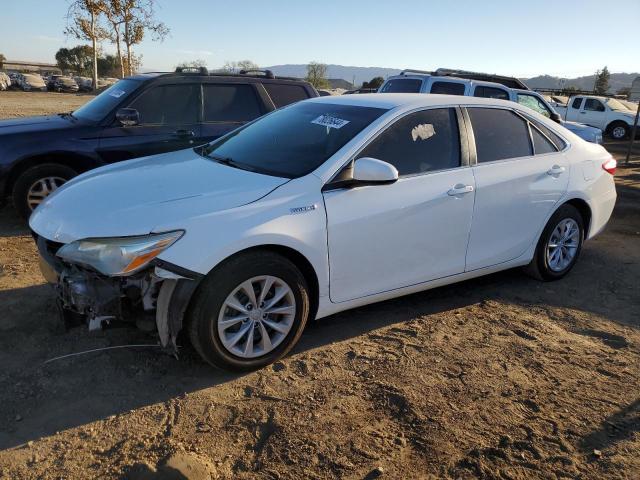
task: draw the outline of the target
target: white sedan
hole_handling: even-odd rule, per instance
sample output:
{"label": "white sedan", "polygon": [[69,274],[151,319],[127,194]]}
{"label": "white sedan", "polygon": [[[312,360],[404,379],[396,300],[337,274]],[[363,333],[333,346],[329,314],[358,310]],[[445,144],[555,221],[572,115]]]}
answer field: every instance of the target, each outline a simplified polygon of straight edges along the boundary
{"label": "white sedan", "polygon": [[196,349],[208,363],[224,368],[242,370],[259,368],[285,355],[297,342],[307,321],[351,308],[519,266],[542,280],[557,280],[567,274],[576,263],[584,241],[600,233],[609,219],[617,197],[613,180],[616,162],[603,147],[585,142],[557,124],[516,103],[492,99],[420,94],[376,94],[313,98],[273,112],[205,146],[109,165],[74,178],[41,204],[29,220],[40,251],[45,278],[57,284],[58,301],[65,320],[82,318],[91,329],[153,313],[163,345],[174,346],[184,324]]}

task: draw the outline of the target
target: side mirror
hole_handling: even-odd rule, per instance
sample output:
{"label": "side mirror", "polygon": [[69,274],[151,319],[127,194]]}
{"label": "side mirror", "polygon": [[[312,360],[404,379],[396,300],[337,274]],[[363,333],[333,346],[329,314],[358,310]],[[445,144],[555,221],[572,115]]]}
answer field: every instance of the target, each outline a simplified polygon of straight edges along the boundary
{"label": "side mirror", "polygon": [[555,122],[560,124],[562,123],[562,119],[560,115],[556,112],[552,112],[550,116],[550,119]]}
{"label": "side mirror", "polygon": [[393,183],[398,180],[398,171],[393,165],[378,159],[367,157],[358,158],[354,163],[352,177],[354,182],[357,184],[386,184]]}
{"label": "side mirror", "polygon": [[139,124],[139,114],[136,109],[126,108],[120,108],[116,113],[116,119],[121,125],[126,127],[129,126],[134,126]]}

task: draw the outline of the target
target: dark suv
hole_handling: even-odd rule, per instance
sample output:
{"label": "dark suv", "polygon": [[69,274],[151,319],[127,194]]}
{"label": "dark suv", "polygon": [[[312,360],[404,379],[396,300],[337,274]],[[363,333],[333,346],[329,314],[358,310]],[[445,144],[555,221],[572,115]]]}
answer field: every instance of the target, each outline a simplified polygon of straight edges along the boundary
{"label": "dark suv", "polygon": [[51,192],[77,174],[109,163],[201,145],[221,136],[243,124],[275,109],[300,100],[319,95],[309,83],[297,79],[276,77],[269,71],[254,71],[237,74],[211,74],[205,69],[179,69],[173,73],[148,73],[124,78],[72,113],[0,121],[0,192],[2,200],[11,196],[19,213],[25,218]]}

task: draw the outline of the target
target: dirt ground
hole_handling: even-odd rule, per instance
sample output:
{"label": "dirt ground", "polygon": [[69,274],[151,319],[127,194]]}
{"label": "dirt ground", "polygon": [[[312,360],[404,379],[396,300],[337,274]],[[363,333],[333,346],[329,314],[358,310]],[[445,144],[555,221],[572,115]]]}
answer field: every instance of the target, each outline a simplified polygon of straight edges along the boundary
{"label": "dirt ground", "polygon": [[[79,327],[65,333],[56,328],[53,295],[39,274],[33,242],[9,206],[0,213],[0,478],[82,479],[235,478],[243,479],[362,478],[640,479],[640,168],[621,168],[617,176],[619,197],[613,218],[603,234],[586,244],[579,263],[567,278],[553,283],[540,283],[514,270],[338,314],[310,325],[292,354],[271,367],[244,376],[225,373],[208,368],[186,344],[178,361],[153,346],[108,350],[46,362],[54,357],[108,346],[156,344],[156,336],[131,329],[116,329],[90,334]],[[20,94],[52,99],[45,109],[56,111],[58,94]],[[11,115],[6,94],[0,91],[0,115]],[[624,145],[610,145],[612,151],[622,152]]]}

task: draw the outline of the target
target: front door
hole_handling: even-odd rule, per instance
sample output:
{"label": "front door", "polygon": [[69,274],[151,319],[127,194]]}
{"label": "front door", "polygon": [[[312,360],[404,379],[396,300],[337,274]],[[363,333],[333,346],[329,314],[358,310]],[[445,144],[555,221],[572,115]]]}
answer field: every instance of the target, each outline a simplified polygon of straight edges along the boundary
{"label": "front door", "polygon": [[583,123],[604,130],[605,128],[606,109],[604,104],[598,99],[590,98],[586,98],[584,104],[580,120]]}
{"label": "front door", "polygon": [[368,144],[356,158],[371,157],[391,163],[398,169],[400,177],[396,183],[389,185],[375,185],[325,191],[324,198],[327,215],[328,243],[330,271],[330,297],[333,302],[342,302],[361,297],[408,286],[463,272],[465,267],[465,257],[474,203],[474,180],[471,168],[463,165],[461,152],[457,110],[452,108],[438,108],[408,114],[395,122]]}
{"label": "front door", "polygon": [[192,147],[197,145],[196,141],[200,134],[200,84],[178,84],[176,85],[162,85],[151,87],[140,94],[127,107],[138,110],[140,121],[138,125],[126,127],[115,122],[111,126],[106,128],[101,135],[98,152],[102,159],[108,163]]}
{"label": "front door", "polygon": [[522,255],[536,239],[546,219],[566,190],[569,176],[569,165],[563,154],[535,127],[529,127],[528,122],[508,109],[468,107],[468,112],[472,123],[477,155],[477,164],[473,169],[476,185],[476,196],[466,266],[469,271],[506,262]]}

